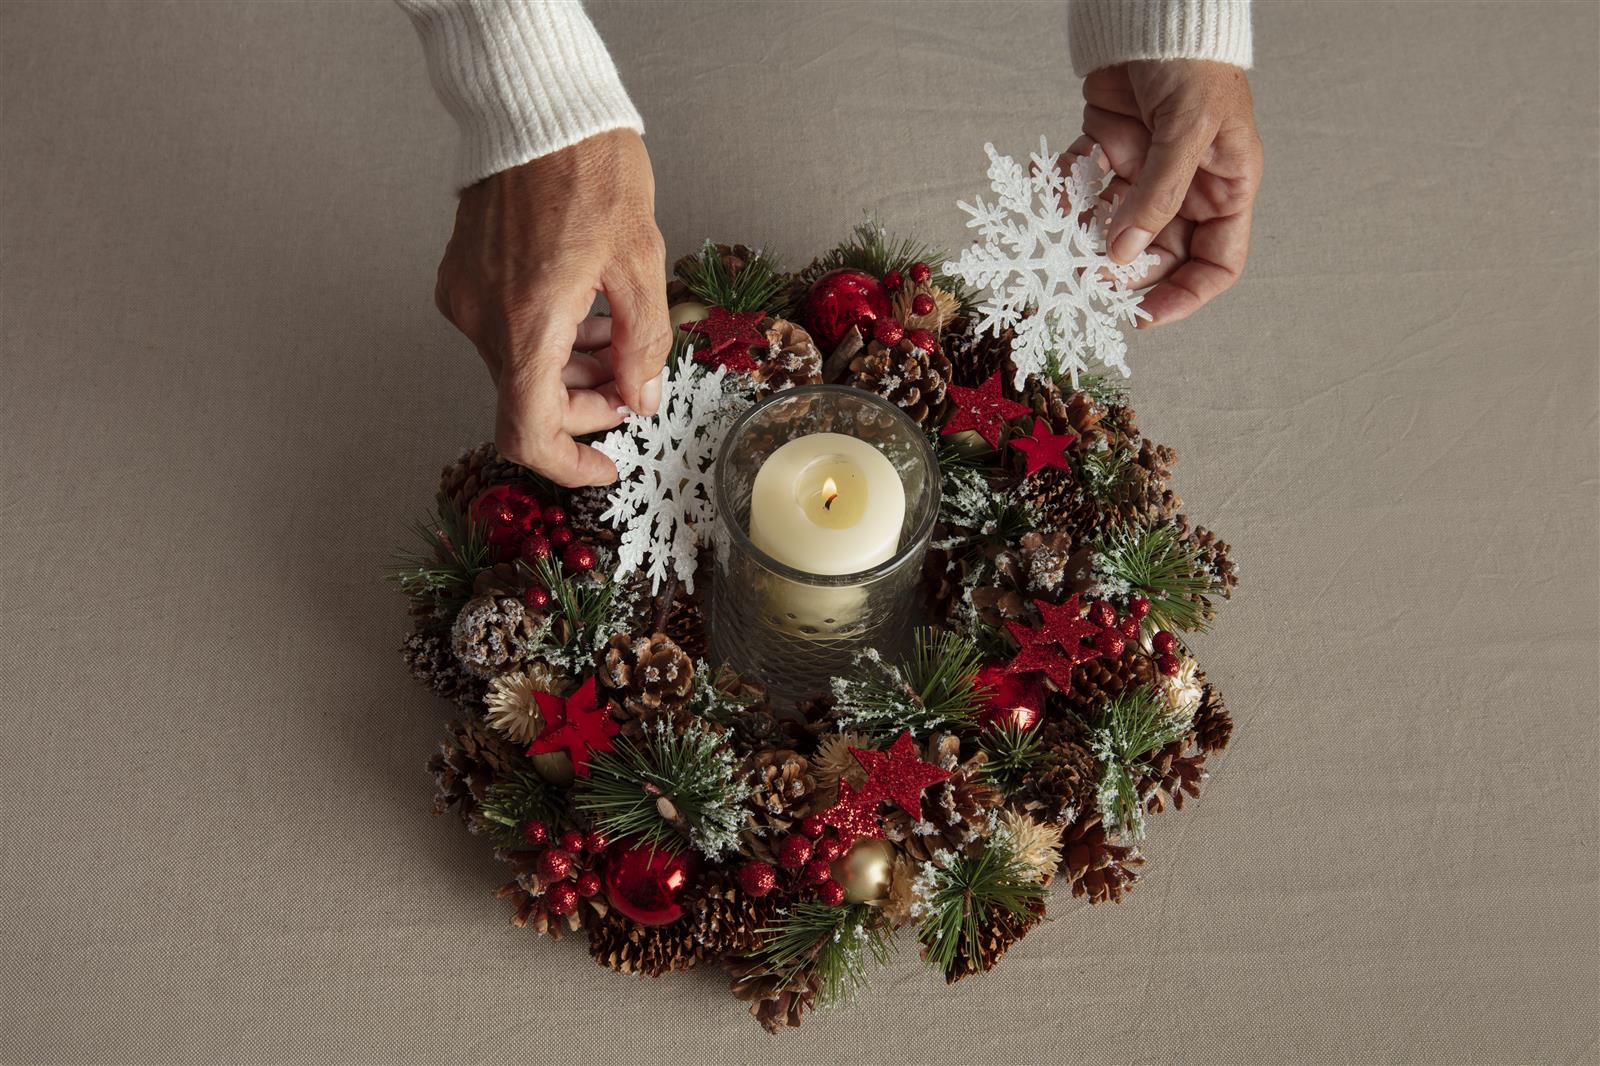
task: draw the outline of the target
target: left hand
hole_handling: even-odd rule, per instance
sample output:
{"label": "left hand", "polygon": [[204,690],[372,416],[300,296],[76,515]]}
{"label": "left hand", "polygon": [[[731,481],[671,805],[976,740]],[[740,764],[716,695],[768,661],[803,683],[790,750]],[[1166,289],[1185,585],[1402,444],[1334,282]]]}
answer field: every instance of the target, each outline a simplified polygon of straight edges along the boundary
{"label": "left hand", "polygon": [[1161,325],[1184,319],[1237,281],[1246,260],[1254,206],[1263,171],[1263,152],[1253,113],[1253,100],[1244,71],[1231,65],[1199,60],[1136,61],[1094,71],[1084,80],[1084,135],[1068,152],[1075,155],[1088,151],[1092,142],[1100,143],[1117,175],[1105,196],[1122,200],[1111,221],[1108,242],[1112,259],[1125,264],[1148,248],[1159,257],[1142,283],[1151,286],[1141,303],[1153,320],[1139,325]]}

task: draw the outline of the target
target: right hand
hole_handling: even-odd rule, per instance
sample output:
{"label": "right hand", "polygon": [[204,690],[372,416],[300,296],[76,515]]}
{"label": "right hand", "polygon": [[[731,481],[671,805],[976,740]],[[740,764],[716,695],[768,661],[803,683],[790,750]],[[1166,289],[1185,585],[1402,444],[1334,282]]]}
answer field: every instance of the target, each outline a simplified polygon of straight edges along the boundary
{"label": "right hand", "polygon": [[[501,454],[567,487],[608,484],[617,478],[612,460],[573,437],[611,429],[621,422],[620,406],[651,416],[660,405],[662,369],[672,342],[665,295],[665,253],[653,213],[654,180],[646,149],[636,132],[621,130],[598,134],[570,147],[486,178],[461,193],[454,230],[439,268],[435,299],[440,311],[476,345],[498,389],[496,444]],[[606,294],[612,319],[589,316],[596,293]]]}

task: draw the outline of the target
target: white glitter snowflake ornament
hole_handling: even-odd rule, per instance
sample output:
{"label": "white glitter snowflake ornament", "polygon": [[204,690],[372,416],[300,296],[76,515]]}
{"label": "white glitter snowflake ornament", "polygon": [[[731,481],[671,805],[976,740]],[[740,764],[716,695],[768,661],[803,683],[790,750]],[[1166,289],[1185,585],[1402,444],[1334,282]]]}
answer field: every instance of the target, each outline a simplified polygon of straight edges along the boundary
{"label": "white glitter snowflake ornament", "polygon": [[726,368],[708,369],[692,360],[692,349],[665,375],[660,408],[653,418],[630,414],[622,425],[594,446],[615,462],[620,479],[601,518],[621,534],[617,549],[618,573],[642,568],[655,593],[671,573],[692,593],[698,553],[716,521],[712,483],[716,457],[731,424],[753,400],[740,375],[728,382]]}
{"label": "white glitter snowflake ornament", "polygon": [[968,228],[977,228],[982,238],[943,271],[989,293],[978,308],[981,317],[976,330],[997,335],[1009,327],[1017,331],[1011,354],[1016,370],[1014,385],[1021,390],[1029,376],[1051,369],[1069,375],[1074,384],[1092,360],[1128,376],[1123,326],[1151,316],[1139,306],[1140,294],[1129,289],[1158,259],[1147,251],[1125,266],[1112,261],[1106,251],[1106,237],[1112,206],[1099,198],[1114,176],[1099,145],[1075,161],[1066,175],[1061,174],[1043,136],[1030,170],[985,145],[991,163],[987,173],[997,202],[957,203],[970,217]]}

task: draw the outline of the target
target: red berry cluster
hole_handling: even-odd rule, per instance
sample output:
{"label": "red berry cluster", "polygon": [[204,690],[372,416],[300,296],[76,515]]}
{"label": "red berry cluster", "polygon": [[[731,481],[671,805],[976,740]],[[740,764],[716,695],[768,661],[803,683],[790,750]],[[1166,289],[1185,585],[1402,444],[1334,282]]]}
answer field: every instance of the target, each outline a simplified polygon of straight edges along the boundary
{"label": "red berry cluster", "polygon": [[524,826],[523,838],[532,847],[542,849],[534,859],[534,870],[543,889],[542,898],[548,913],[557,916],[566,916],[576,910],[580,898],[590,898],[600,892],[602,885],[600,876],[592,867],[597,866],[609,843],[604,834],[597,832],[584,833],[574,829],[564,831],[552,842],[549,828],[542,822],[535,820]]}
{"label": "red berry cluster", "polygon": [[[777,844],[777,856],[780,866],[804,888],[813,891],[820,901],[833,907],[843,903],[846,890],[832,877],[831,864],[847,853],[854,842],[834,832],[824,835],[829,829],[816,814],[801,820],[799,832],[783,837]],[[757,861],[745,864],[739,871],[740,885],[748,895],[759,898],[775,890],[778,885],[778,871],[768,863]]]}
{"label": "red berry cluster", "polygon": [[[476,496],[471,509],[474,520],[483,525],[490,548],[498,562],[507,562],[519,558],[531,564],[558,556],[567,572],[583,573],[593,569],[599,560],[594,547],[578,539],[569,525],[566,511],[554,502],[542,501],[524,486],[509,483],[490,487]],[[535,584],[525,591],[524,601],[529,608],[541,611],[550,601],[550,591]]]}
{"label": "red berry cluster", "polygon": [[[908,339],[918,349],[931,354],[937,349],[937,338],[931,331],[924,329],[906,330],[904,323],[886,316],[878,319],[873,330],[873,340],[891,349],[903,339]],[[919,293],[912,301],[912,312],[919,316],[926,316],[934,311],[936,304],[932,296],[926,293]],[[920,286],[931,278],[931,269],[924,263],[919,262],[911,265],[908,270],[913,283]],[[881,281],[887,291],[896,293],[904,286],[904,280],[899,271],[891,270],[882,277]]]}
{"label": "red berry cluster", "polygon": [[[1129,641],[1137,641],[1144,619],[1148,616],[1151,605],[1147,597],[1135,596],[1130,599],[1126,614],[1120,618],[1112,604],[1103,600],[1091,601],[1086,618],[1099,629],[1091,644],[1106,658],[1121,657]],[[1162,630],[1155,633],[1152,638],[1156,668],[1165,676],[1174,676],[1181,665],[1174,652],[1178,643],[1172,633]]]}

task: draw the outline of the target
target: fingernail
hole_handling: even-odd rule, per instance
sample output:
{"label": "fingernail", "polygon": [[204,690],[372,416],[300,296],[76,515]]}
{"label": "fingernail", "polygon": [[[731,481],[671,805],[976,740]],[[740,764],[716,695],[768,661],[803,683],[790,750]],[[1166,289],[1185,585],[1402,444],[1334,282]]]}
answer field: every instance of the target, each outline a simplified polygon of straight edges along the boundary
{"label": "fingernail", "polygon": [[1129,227],[1115,238],[1110,249],[1113,260],[1123,264],[1129,263],[1144,251],[1154,236],[1153,232],[1137,227]]}
{"label": "fingernail", "polygon": [[641,413],[647,416],[654,415],[659,407],[662,393],[662,386],[665,370],[645,383],[641,391],[641,402],[644,409]]}

